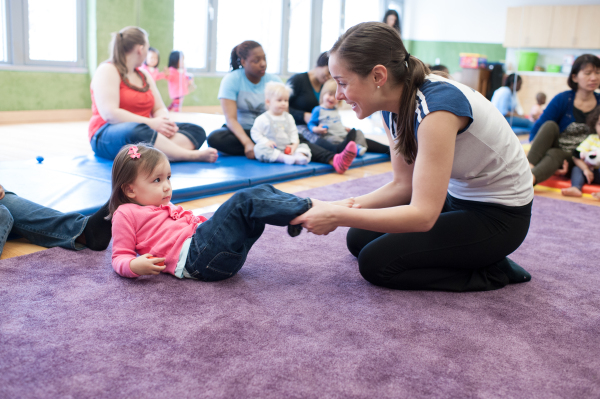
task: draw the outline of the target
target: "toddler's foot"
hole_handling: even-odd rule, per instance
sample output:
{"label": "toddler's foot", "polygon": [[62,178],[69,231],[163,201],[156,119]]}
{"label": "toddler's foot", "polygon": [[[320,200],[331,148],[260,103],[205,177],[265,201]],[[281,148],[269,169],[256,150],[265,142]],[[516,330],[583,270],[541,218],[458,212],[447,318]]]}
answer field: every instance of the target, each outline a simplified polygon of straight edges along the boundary
{"label": "toddler's foot", "polygon": [[309,161],[307,156],[303,154],[297,154],[293,157],[295,157],[295,161],[294,163],[298,165],[304,165],[308,164]]}
{"label": "toddler's foot", "polygon": [[566,196],[575,197],[582,197],[582,192],[576,187],[570,187],[561,190],[562,195]]}
{"label": "toddler's foot", "polygon": [[294,237],[299,236],[302,230],[302,225],[288,225],[287,227],[288,233],[291,237]]}
{"label": "toddler's foot", "polygon": [[83,232],[83,235],[85,239],[85,245],[90,249],[96,251],[104,251],[108,246],[112,237],[112,223],[104,218],[109,214],[108,205],[108,201],[95,213],[89,217]]}
{"label": "toddler's foot", "polygon": [[333,158],[333,166],[337,173],[342,174],[349,168],[352,162],[355,158],[357,154],[357,148],[355,142],[352,141],[347,144],[345,148],[340,154],[336,154]]}
{"label": "toddler's foot", "polygon": [[367,148],[361,145],[357,144],[357,156],[360,157],[364,156],[367,150]]}
{"label": "toddler's foot", "polygon": [[218,151],[213,148],[209,148],[205,150],[198,150],[197,152],[198,154],[197,161],[202,162],[206,162],[213,163],[217,161],[218,157]]}
{"label": "toddler's foot", "polygon": [[594,199],[599,200],[600,200],[600,192],[593,192],[595,193],[591,193],[591,195]]}
{"label": "toddler's foot", "polygon": [[276,162],[284,163],[288,165],[290,165],[294,164],[296,160],[295,156],[289,155],[287,155],[282,152],[281,152],[278,157],[277,156]]}

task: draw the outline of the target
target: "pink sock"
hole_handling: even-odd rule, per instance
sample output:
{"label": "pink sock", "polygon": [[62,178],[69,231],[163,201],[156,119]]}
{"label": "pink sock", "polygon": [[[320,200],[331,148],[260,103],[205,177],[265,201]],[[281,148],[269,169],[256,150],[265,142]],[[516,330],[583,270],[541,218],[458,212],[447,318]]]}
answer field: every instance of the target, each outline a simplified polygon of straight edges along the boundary
{"label": "pink sock", "polygon": [[350,141],[342,152],[339,154],[334,155],[333,160],[333,166],[337,173],[342,174],[349,168],[352,162],[355,158],[357,154],[357,150],[356,143],[352,141]]}

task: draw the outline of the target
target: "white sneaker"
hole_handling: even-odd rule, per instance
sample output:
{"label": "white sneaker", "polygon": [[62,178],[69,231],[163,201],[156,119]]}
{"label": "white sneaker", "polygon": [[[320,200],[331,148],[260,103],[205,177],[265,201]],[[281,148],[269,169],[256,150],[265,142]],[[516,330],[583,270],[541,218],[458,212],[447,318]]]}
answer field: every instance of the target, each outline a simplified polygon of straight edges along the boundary
{"label": "white sneaker", "polygon": [[366,154],[367,148],[365,147],[357,144],[357,156],[360,157],[364,156],[365,152]]}

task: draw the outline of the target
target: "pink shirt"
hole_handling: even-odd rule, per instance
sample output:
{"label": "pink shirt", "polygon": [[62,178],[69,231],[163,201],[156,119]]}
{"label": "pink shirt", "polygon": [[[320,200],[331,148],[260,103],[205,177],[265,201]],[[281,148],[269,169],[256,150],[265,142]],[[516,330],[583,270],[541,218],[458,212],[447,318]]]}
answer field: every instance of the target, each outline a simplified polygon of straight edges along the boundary
{"label": "pink shirt", "polygon": [[189,87],[191,76],[188,76],[185,70],[181,71],[176,68],[170,67],[169,70],[169,74],[166,78],[168,82],[169,95],[171,99],[181,98],[189,93]]}
{"label": "pink shirt", "polygon": [[157,68],[153,67],[150,67],[144,63],[140,68],[141,69],[147,71],[153,79],[155,81],[166,79],[166,75]]}
{"label": "pink shirt", "polygon": [[201,216],[194,216],[192,212],[170,203],[168,205],[154,206],[142,206],[135,204],[123,204],[113,213],[112,224],[113,245],[112,254],[112,266],[117,273],[122,276],[132,278],[139,276],[131,271],[130,263],[137,255],[150,254],[156,257],[166,258],[165,263],[166,269],[162,272],[174,274],[184,241],[195,233],[198,224],[207,220]]}

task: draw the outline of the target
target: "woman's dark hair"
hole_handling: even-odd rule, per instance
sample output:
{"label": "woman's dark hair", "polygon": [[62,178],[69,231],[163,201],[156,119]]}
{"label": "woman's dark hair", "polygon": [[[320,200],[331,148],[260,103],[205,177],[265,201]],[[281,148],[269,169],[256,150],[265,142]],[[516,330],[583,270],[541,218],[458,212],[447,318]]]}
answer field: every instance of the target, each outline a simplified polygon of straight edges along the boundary
{"label": "woman's dark hair", "polygon": [[133,51],[136,45],[145,45],[147,41],[147,34],[145,30],[141,28],[133,26],[128,26],[113,34],[112,40],[109,46],[110,48],[110,56],[109,60],[116,68],[124,81],[127,81],[126,76],[127,72],[126,55],[132,51]]}
{"label": "woman's dark hair", "polygon": [[172,67],[178,69],[179,67],[179,62],[182,54],[180,51],[172,50],[169,56],[168,68]]}
{"label": "woman's dark hair", "polygon": [[522,80],[521,76],[514,74],[516,73],[511,73],[513,74],[508,75],[505,81],[505,82],[504,86],[508,87],[512,89],[515,83],[515,77],[517,80],[517,82],[523,81]]}
{"label": "woman's dark hair", "polygon": [[430,73],[429,68],[420,60],[412,56],[407,57],[408,54],[400,37],[394,29],[384,23],[374,22],[369,22],[356,25],[347,30],[336,42],[330,51],[330,54],[335,54],[348,70],[362,77],[369,75],[375,66],[382,65],[387,69],[389,78],[388,82],[393,86],[402,85],[402,91],[396,124],[398,142],[395,149],[405,160],[409,165],[414,162],[417,152],[417,145],[414,119],[417,100],[417,90],[425,81],[426,75]]}
{"label": "woman's dark hair", "polygon": [[[149,47],[148,52],[154,52],[157,56],[157,64],[153,67],[158,67],[158,66],[160,63],[160,55],[159,51],[155,48],[153,47]],[[146,60],[144,60],[144,64],[148,65],[147,64]]]}
{"label": "woman's dark hair", "polygon": [[572,90],[577,91],[578,89],[578,84],[573,81],[573,75],[576,75],[589,64],[593,65],[596,68],[600,68],[600,59],[596,56],[592,54],[583,54],[575,59],[567,82],[568,85]]}
{"label": "woman's dark hair", "polygon": [[[126,144],[119,152],[115,158],[112,169],[112,189],[109,201],[109,213],[106,219],[111,220],[114,213],[120,205],[133,202],[129,197],[125,195],[124,186],[134,182],[139,174],[142,173],[149,175],[161,161],[167,160],[166,155],[148,143]],[[134,146],[137,146],[137,153],[141,154],[139,158],[132,158],[129,153],[129,149]]]}
{"label": "woman's dark hair", "polygon": [[316,65],[318,67],[328,66],[329,57],[329,53],[326,51],[322,53],[321,53],[317,60]]}
{"label": "woman's dark hair", "polygon": [[241,43],[236,46],[232,49],[230,63],[233,71],[242,67],[241,60],[243,59],[247,59],[253,49],[262,46],[258,42],[250,40]]}
{"label": "woman's dark hair", "polygon": [[400,19],[398,13],[394,10],[388,9],[385,14],[382,22],[387,24],[387,20],[388,16],[392,15],[396,17],[396,20],[393,27],[399,33],[397,34],[401,34],[400,21]]}
{"label": "woman's dark hair", "polygon": [[590,133],[595,134],[599,134],[600,132],[596,131],[596,125],[598,121],[599,118],[600,120],[600,106],[597,106],[591,111],[586,120],[586,122],[590,130]]}

